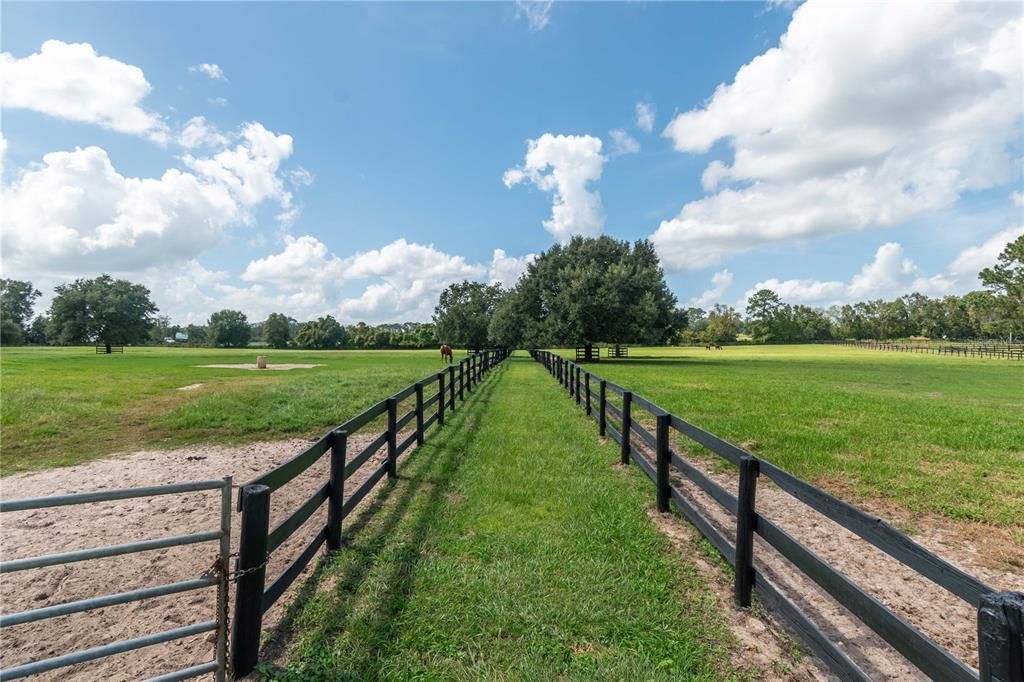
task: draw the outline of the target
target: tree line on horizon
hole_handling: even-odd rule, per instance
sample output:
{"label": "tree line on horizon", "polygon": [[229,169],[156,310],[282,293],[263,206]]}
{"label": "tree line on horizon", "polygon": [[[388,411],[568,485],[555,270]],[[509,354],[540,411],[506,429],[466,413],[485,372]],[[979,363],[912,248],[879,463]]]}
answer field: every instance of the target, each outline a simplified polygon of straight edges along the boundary
{"label": "tree line on horizon", "polygon": [[915,292],[889,301],[879,299],[822,308],[789,304],[771,289],[761,289],[748,298],[744,312],[720,303],[707,310],[696,307],[676,307],[677,300],[668,288],[653,246],[644,239],[631,244],[606,237],[573,239],[566,245],[555,245],[530,264],[513,289],[467,281],[451,285],[441,295],[434,317],[440,339],[465,346],[550,347],[583,346],[602,343],[654,345],[732,342],[742,338],[758,343],[792,343],[838,339],[897,339],[913,337],[940,339],[1024,339],[1024,235],[1007,245],[995,265],[978,273],[985,290],[934,298]]}
{"label": "tree line on horizon", "polygon": [[328,315],[304,323],[282,313],[272,313],[262,322],[250,323],[242,311],[225,309],[212,313],[205,324],[173,324],[168,316],[160,316],[147,288],[124,280],[116,280],[105,274],[93,279],[81,279],[56,287],[56,295],[47,313],[31,318],[34,302],[42,294],[29,282],[10,279],[0,279],[0,345],[82,345],[96,343],[123,345],[162,345],[180,333],[187,336],[187,346],[243,348],[257,341],[273,348],[332,349],[339,348],[423,348],[438,346],[434,324],[413,322],[370,325],[363,322],[345,327]]}
{"label": "tree line on horizon", "polygon": [[879,299],[822,308],[789,304],[770,288],[757,291],[749,298],[743,312],[719,303],[710,309],[680,307],[668,287],[653,245],[645,239],[631,243],[604,236],[595,238],[574,237],[567,245],[556,244],[533,261],[511,289],[468,280],[450,285],[441,293],[432,322],[343,326],[330,315],[302,323],[283,313],[274,313],[262,322],[250,323],[243,311],[223,310],[213,313],[205,325],[176,325],[159,313],[146,287],[105,275],[58,285],[48,312],[32,318],[34,303],[41,293],[26,281],[0,278],[0,345],[160,344],[177,333],[187,334],[189,346],[244,347],[258,340],[273,348],[429,348],[445,343],[464,348],[577,346],[605,343],[646,345],[731,342],[743,338],[759,343],[786,343],[840,339],[898,339],[912,337],[955,340],[1024,338],[1024,235],[1008,244],[994,265],[978,273],[985,290],[933,298],[915,292],[889,301]]}

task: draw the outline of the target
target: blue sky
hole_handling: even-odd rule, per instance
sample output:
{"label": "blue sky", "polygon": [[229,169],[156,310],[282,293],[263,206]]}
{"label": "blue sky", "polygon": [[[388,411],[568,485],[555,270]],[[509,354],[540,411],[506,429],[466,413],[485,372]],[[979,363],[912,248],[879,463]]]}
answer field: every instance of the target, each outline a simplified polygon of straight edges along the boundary
{"label": "blue sky", "polygon": [[[345,321],[426,320],[441,287],[462,277],[511,280],[529,258],[572,234],[608,234],[625,240],[653,237],[679,302],[741,304],[748,290],[767,283],[791,300],[821,306],[860,298],[897,296],[916,288],[930,294],[961,293],[976,286],[973,274],[1021,230],[1021,5],[911,6],[827,12],[813,1],[802,6],[723,3],[20,4],[5,3],[1,29],[6,77],[3,101],[4,271],[48,288],[69,278],[109,271],[150,285],[162,310],[180,321],[199,321],[221,307],[238,307],[256,320],[277,309],[301,318],[331,313]],[[949,47],[966,43],[985,58],[966,58]],[[643,125],[637,105],[653,111],[653,125]]]}

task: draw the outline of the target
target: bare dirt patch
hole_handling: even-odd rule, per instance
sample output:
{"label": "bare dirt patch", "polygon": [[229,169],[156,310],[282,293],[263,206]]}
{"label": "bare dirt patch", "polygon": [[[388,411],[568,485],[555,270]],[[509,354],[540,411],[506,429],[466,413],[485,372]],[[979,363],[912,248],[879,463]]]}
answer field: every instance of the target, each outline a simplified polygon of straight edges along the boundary
{"label": "bare dirt patch", "polygon": [[[0,551],[5,560],[212,530],[219,528],[219,491],[202,492],[3,514]],[[260,442],[237,448],[207,446],[165,451],[145,451],[64,468],[0,478],[3,499],[20,498],[233,477],[233,510],[237,507],[238,487],[309,447],[305,439]],[[3,613],[12,613],[96,596],[196,578],[215,561],[217,542],[213,542],[6,574],[0,584]],[[215,589],[209,588],[15,626],[0,631],[0,664],[3,668],[214,618]],[[47,673],[37,680],[130,680],[144,678],[213,660],[212,632]],[[271,528],[292,513],[326,480],[329,457],[324,457],[302,475],[271,495]],[[267,571],[268,585],[300,552],[327,518],[325,505],[292,538],[273,553]],[[302,575],[264,617],[264,627],[273,627],[304,580]],[[355,490],[386,456],[383,448],[346,481],[346,493]],[[349,452],[359,452],[376,434],[349,436]],[[232,512],[232,551],[237,550],[239,514]]]}
{"label": "bare dirt patch", "polygon": [[[769,480],[761,476],[757,493],[757,510],[917,628],[971,666],[977,668],[976,609],[773,485]],[[941,557],[998,590],[1024,590],[1024,573],[1019,568],[1024,560],[1024,548],[1010,530],[908,513],[891,505],[855,499],[860,507],[912,532],[915,540]],[[760,568],[872,678],[924,680],[925,676],[832,598],[781,557],[773,548],[755,536],[755,558]],[[735,536],[735,519],[687,479],[673,475],[674,483],[731,542]],[[693,459],[688,460],[733,495],[737,494],[738,477],[734,470],[721,471],[713,460]],[[666,522],[689,527],[681,517],[673,516]],[[742,625],[736,635],[744,640]]]}
{"label": "bare dirt patch", "polygon": [[184,391],[184,392],[196,390],[200,388],[205,384],[202,383],[195,383],[180,387],[175,390],[180,391]]}
{"label": "bare dirt patch", "polygon": [[654,524],[669,540],[674,548],[687,556],[696,566],[701,575],[716,593],[718,610],[725,615],[728,627],[739,645],[732,655],[731,666],[740,671],[753,667],[760,671],[758,679],[779,679],[800,681],[829,679],[828,674],[816,659],[804,654],[783,626],[764,612],[753,609],[737,609],[732,606],[732,584],[727,574],[714,562],[694,551],[695,544],[701,537],[695,528],[682,522],[677,516],[659,513],[652,507],[648,507],[648,515]]}
{"label": "bare dirt patch", "polygon": [[239,364],[218,364],[200,365],[195,367],[202,368],[211,368],[238,369],[252,371],[284,371],[296,369],[306,369],[324,366],[326,365],[321,364],[285,363],[281,364],[267,364],[265,368],[260,368],[256,363],[241,363]]}

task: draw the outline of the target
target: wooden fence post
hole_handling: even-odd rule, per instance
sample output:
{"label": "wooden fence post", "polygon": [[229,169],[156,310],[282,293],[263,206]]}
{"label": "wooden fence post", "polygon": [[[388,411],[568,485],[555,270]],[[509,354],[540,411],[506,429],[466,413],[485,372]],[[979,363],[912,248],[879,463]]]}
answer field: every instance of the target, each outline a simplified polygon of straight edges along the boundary
{"label": "wooden fence post", "polygon": [[422,381],[415,384],[415,397],[416,405],[415,409],[416,415],[416,436],[417,446],[422,446],[424,443],[424,430],[423,385]]}
{"label": "wooden fence post", "polygon": [[465,377],[465,360],[461,360],[459,364],[459,388],[458,393],[460,401],[464,401]]}
{"label": "wooden fence post", "polygon": [[754,533],[756,529],[756,513],[755,506],[757,478],[759,473],[758,459],[745,454],[739,461],[739,480],[736,541],[735,546],[735,573],[734,596],[737,607],[748,607],[751,602],[751,595],[754,579],[753,550]]}
{"label": "wooden fence post", "polygon": [[239,551],[236,567],[238,571],[248,571],[239,577],[236,584],[235,609],[231,642],[232,663],[231,668],[235,678],[243,677],[254,669],[258,660],[262,623],[267,540],[269,528],[270,489],[263,485],[243,486],[240,501],[242,514]]}
{"label": "wooden fence post", "polygon": [[396,427],[397,419],[397,400],[393,397],[389,397],[386,402],[387,410],[387,475],[389,479],[393,479],[397,478],[397,431]]}
{"label": "wooden fence post", "polygon": [[575,401],[577,405],[581,405],[581,378],[582,368],[577,365],[575,369]]}
{"label": "wooden fence post", "polygon": [[450,411],[455,412],[455,370],[453,365],[448,368],[449,382],[448,381],[449,392]]}
{"label": "wooden fence post", "polygon": [[982,682],[996,681],[1005,682],[1024,680],[1024,592],[1001,592],[982,595],[978,613],[979,677]]}
{"label": "wooden fence post", "polygon": [[445,411],[445,372],[443,371],[438,373],[437,377],[438,383],[438,407],[437,411],[438,417],[438,424],[442,426],[444,425]]}
{"label": "wooden fence post", "polygon": [[606,436],[607,417],[606,406],[607,402],[606,391],[606,380],[602,379],[599,384],[599,434],[602,438]]}
{"label": "wooden fence post", "polygon": [[587,416],[591,416],[592,411],[591,408],[590,373],[586,371],[584,378],[584,390],[586,399],[585,404],[585,410]]}
{"label": "wooden fence post", "polygon": [[670,486],[669,471],[670,459],[669,436],[669,424],[670,416],[666,414],[658,414],[656,418],[656,464],[657,508],[659,512],[669,512]]}
{"label": "wooden fence post", "polygon": [[328,502],[327,541],[328,548],[332,550],[340,549],[342,538],[342,509],[344,493],[344,472],[346,460],[347,438],[347,432],[343,430],[334,430],[331,437],[330,478],[330,490]]}
{"label": "wooden fence post", "polygon": [[622,395],[623,399],[622,418],[621,446],[620,463],[628,466],[630,457],[631,409],[632,395],[632,391],[624,391]]}

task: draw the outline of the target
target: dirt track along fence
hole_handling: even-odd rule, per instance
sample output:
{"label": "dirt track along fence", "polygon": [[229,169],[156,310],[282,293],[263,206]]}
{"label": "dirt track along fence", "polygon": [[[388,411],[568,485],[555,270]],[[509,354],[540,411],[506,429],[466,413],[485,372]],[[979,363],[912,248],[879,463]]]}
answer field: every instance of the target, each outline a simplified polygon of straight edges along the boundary
{"label": "dirt track along fence", "polygon": [[[508,354],[505,348],[481,351],[386,398],[327,433],[306,450],[278,467],[244,485],[239,494],[239,510],[242,516],[238,559],[235,573],[237,582],[231,638],[231,671],[238,678],[254,670],[258,657],[263,614],[275,603],[325,544],[332,551],[342,546],[343,521],[383,478],[396,478],[398,458],[415,444],[420,446],[431,426],[444,424],[446,411],[454,411],[457,401],[463,400]],[[310,498],[272,530],[269,526],[271,494],[304,472],[330,452],[330,476]],[[319,528],[296,559],[266,587],[266,568],[270,555],[296,532],[324,504],[328,505],[327,523]],[[357,431],[376,424],[386,415],[386,427],[378,436],[359,452],[351,456],[347,451],[348,438]],[[387,456],[346,500],[344,493],[345,481],[370,461],[373,455],[385,445]],[[411,398],[415,398],[414,407],[404,414],[398,415],[398,405]],[[409,434],[399,441],[403,430]],[[415,429],[406,428],[414,422]]]}
{"label": "dirt track along fence", "polygon": [[833,340],[814,342],[822,344],[847,346],[875,350],[944,355],[963,357],[990,358],[1017,360],[1024,360],[1024,344],[998,344],[994,342],[968,342],[908,343],[873,341]]}
{"label": "dirt track along fence", "polygon": [[[542,364],[586,414],[598,422],[599,433],[619,443],[622,464],[632,461],[655,483],[657,510],[667,513],[672,502],[735,570],[734,598],[739,607],[750,606],[752,594],[757,594],[766,607],[782,618],[811,651],[842,680],[870,680],[869,675],[757,566],[753,541],[755,533],[790,564],[836,600],[925,675],[936,680],[998,680],[1002,682],[1024,681],[1024,593],[998,592],[945,561],[883,521],[668,412],[643,397],[587,371],[575,363],[545,350],[530,350],[532,358]],[[965,664],[770,520],[771,510],[756,506],[758,477],[765,476],[780,489],[975,608],[978,613],[979,672]],[[673,431],[704,447],[739,469],[738,495],[733,495],[673,450],[670,439]],[[708,495],[735,520],[736,540],[734,545],[670,479],[673,471]],[[649,432],[633,412],[637,409],[653,418],[656,433]],[[610,402],[609,392],[621,399],[621,409]],[[642,451],[654,452],[653,462]]]}
{"label": "dirt track along fence", "polygon": [[9,560],[0,563],[0,574],[125,555],[205,542],[218,542],[218,550],[209,564],[196,567],[198,578],[113,594],[109,594],[0,616],[0,629],[141,600],[215,587],[217,591],[214,619],[19,665],[0,671],[0,680],[11,680],[47,672],[165,642],[177,640],[212,631],[216,633],[213,661],[168,673],[152,679],[163,681],[182,680],[212,673],[219,682],[226,679],[227,610],[227,565],[230,548],[231,508],[231,477],[225,479],[147,487],[111,490],[0,502],[0,513],[69,507],[83,504],[195,492],[220,490],[220,527],[216,530],[34,557]]}

